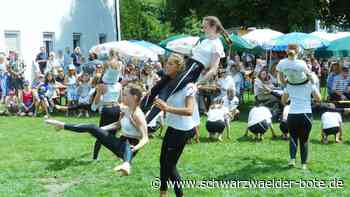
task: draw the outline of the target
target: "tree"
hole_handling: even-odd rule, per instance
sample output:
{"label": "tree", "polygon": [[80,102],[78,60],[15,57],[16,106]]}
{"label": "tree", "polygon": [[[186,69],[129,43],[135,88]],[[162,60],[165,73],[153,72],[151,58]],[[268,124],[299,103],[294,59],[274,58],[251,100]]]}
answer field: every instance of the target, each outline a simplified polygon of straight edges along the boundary
{"label": "tree", "polygon": [[321,18],[327,26],[337,25],[337,26],[345,28],[349,28],[350,26],[350,10],[349,1],[347,0],[325,0],[322,2],[324,6],[325,5],[320,14]]}

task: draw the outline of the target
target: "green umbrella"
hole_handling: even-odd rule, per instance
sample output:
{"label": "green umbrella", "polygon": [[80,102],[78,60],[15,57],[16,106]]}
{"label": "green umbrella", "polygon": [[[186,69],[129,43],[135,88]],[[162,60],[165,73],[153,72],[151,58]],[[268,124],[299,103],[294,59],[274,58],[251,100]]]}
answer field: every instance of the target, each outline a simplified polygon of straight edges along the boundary
{"label": "green umbrella", "polygon": [[318,50],[315,51],[315,53],[316,57],[320,57],[327,58],[334,56],[332,57],[346,57],[350,56],[350,36],[342,38],[332,41],[330,44],[327,48],[322,48]]}
{"label": "green umbrella", "polygon": [[[254,48],[255,46],[249,42],[245,40],[239,36],[233,33],[230,36],[231,41],[233,42],[232,49],[235,50],[241,51],[244,50],[250,50]],[[226,42],[222,40],[224,39],[221,36],[221,39],[223,43],[225,48],[228,48],[228,46]]]}

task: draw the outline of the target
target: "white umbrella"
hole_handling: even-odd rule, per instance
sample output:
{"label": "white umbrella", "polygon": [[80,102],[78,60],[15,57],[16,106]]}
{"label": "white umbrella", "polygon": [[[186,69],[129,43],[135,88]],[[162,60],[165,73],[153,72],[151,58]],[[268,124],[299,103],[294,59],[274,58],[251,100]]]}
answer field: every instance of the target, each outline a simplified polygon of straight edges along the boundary
{"label": "white umbrella", "polygon": [[323,39],[330,41],[332,41],[345,37],[350,36],[350,32],[343,32],[331,33],[320,31],[316,31],[318,32],[314,32],[310,33],[311,35],[316,36]]}
{"label": "white umbrella", "polygon": [[122,56],[126,56],[133,57],[138,59],[143,60],[151,59],[152,61],[156,61],[158,60],[158,56],[156,53],[149,49],[138,44],[123,40],[125,41],[111,42],[110,42],[98,45],[91,48],[90,51],[94,51],[98,54],[107,52],[111,49],[115,49]]}
{"label": "white umbrella", "polygon": [[179,52],[177,53],[187,54],[187,55],[191,54],[191,50],[196,43],[198,42],[199,38],[200,37],[194,36],[189,36],[187,37],[179,38],[168,42],[166,45],[166,48],[172,51]]}
{"label": "white umbrella", "polygon": [[256,29],[242,36],[242,38],[258,46],[262,46],[266,45],[269,41],[282,35],[283,35],[283,33],[269,29]]}

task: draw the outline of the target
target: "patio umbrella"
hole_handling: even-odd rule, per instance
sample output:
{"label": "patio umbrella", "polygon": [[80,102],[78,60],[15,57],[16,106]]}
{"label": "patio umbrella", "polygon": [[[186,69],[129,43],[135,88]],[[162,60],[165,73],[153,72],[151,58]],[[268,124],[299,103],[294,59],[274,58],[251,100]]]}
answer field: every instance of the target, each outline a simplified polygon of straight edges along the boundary
{"label": "patio umbrella", "polygon": [[131,42],[135,43],[151,50],[157,54],[160,55],[164,55],[166,50],[161,47],[157,45],[147,41],[141,40],[128,40]]}
{"label": "patio umbrella", "polygon": [[289,44],[295,44],[299,45],[302,49],[314,49],[328,46],[329,45],[329,41],[323,39],[309,34],[296,32],[292,32],[294,33],[289,33],[278,37],[268,42],[263,48],[275,51],[282,51],[286,50]]}
{"label": "patio umbrella", "polygon": [[251,43],[260,47],[264,45],[269,41],[272,39],[280,36],[284,34],[283,33],[269,29],[256,29],[242,36],[242,38]]}
{"label": "patio umbrella", "polygon": [[316,58],[317,57],[321,57],[328,58],[333,56],[338,57],[346,57],[350,56],[350,36],[342,38],[332,41],[327,48],[322,48],[318,50],[315,51]]}
{"label": "patio umbrella", "polygon": [[[251,43],[248,41],[247,41],[241,37],[233,33],[230,36],[231,41],[232,39],[233,44],[232,48],[235,50],[244,50],[248,49],[249,50],[254,48],[255,46],[255,45]],[[225,48],[227,48],[227,45],[223,41]]]}
{"label": "patio umbrella", "polygon": [[330,41],[330,42],[344,37],[350,36],[350,32],[342,32],[332,33],[317,31],[318,32],[313,32],[309,34],[315,36],[316,36],[323,39]]}
{"label": "patio umbrella", "polygon": [[124,41],[110,42],[98,45],[95,46],[90,49],[90,51],[95,51],[97,54],[104,53],[108,52],[110,49],[114,49],[122,56],[128,57],[132,57],[140,60],[144,60],[151,59],[152,61],[156,61],[158,60],[158,56],[156,53],[149,49],[138,44],[131,42],[123,40]]}
{"label": "patio umbrella", "polygon": [[180,35],[175,35],[177,36],[173,36],[165,40],[160,42],[160,46],[161,46],[168,50],[179,53],[188,55],[191,54],[191,50],[193,47],[193,46],[197,44],[200,38],[201,37],[196,36]]}

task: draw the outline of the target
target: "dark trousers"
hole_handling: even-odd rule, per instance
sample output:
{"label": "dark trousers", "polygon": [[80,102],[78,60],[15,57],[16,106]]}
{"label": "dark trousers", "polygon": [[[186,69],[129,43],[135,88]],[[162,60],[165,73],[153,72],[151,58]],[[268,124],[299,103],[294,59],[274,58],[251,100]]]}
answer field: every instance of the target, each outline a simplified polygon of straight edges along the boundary
{"label": "dark trousers", "polygon": [[[100,127],[108,125],[115,122],[119,120],[120,114],[120,110],[119,106],[114,106],[116,107],[111,107],[107,108],[107,107],[102,108],[102,111],[99,125]],[[96,160],[98,157],[99,152],[101,148],[101,142],[97,139],[94,145],[93,155],[93,159]],[[108,130],[108,132],[111,137],[116,135],[117,130],[113,129],[114,130]]]}
{"label": "dark trousers", "polygon": [[160,178],[161,182],[160,191],[167,191],[167,181],[170,180],[174,183],[174,190],[177,196],[182,196],[183,194],[182,188],[178,184],[180,183],[181,179],[180,175],[177,170],[176,166],[186,144],[187,140],[191,138],[194,134],[194,130],[184,131],[177,130],[173,128],[168,127],[165,134],[162,145],[160,159]]}
{"label": "dark trousers", "polygon": [[[196,82],[205,66],[195,60],[189,59],[186,65],[186,70],[180,74],[174,79],[169,78],[169,76],[164,76],[156,85],[152,87],[150,94],[144,97],[141,102],[141,107],[144,112],[148,110],[153,104],[153,102],[157,95],[161,99],[165,101],[173,94],[182,89],[188,84],[192,82]],[[146,118],[147,123],[151,122],[157,115],[161,110],[156,107],[152,107]]]}
{"label": "dark trousers", "polygon": [[132,145],[136,145],[139,141],[138,139],[123,137],[117,138],[115,136],[111,136],[109,132],[106,131],[101,129],[95,125],[91,124],[65,124],[64,129],[79,133],[89,133],[94,137],[104,146],[112,152],[118,157],[123,159],[123,161],[130,162],[132,161],[133,155],[130,144]]}
{"label": "dark trousers", "polygon": [[288,123],[288,130],[290,134],[290,141],[289,145],[290,153],[290,158],[295,160],[296,156],[298,143],[299,140],[300,145],[301,164],[306,164],[308,156],[308,139],[311,131],[312,125],[312,115],[310,114],[288,114],[287,125]]}

